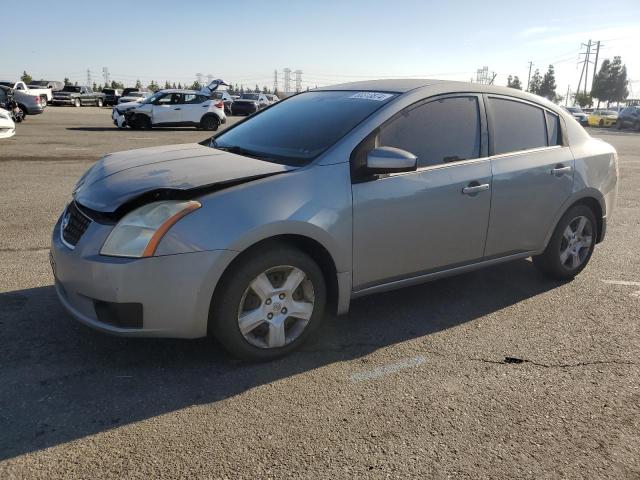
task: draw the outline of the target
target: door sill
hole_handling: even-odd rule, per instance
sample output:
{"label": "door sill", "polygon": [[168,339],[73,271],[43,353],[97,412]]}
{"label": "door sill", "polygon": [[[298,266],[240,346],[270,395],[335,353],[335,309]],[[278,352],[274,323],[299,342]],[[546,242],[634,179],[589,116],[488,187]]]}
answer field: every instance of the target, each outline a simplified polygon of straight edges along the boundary
{"label": "door sill", "polygon": [[423,283],[476,270],[493,265],[510,261],[529,257],[537,252],[532,251],[520,252],[496,258],[487,259],[464,265],[446,268],[441,270],[433,271],[415,276],[392,281],[367,287],[353,291],[352,298],[356,298],[370,294],[388,291]]}

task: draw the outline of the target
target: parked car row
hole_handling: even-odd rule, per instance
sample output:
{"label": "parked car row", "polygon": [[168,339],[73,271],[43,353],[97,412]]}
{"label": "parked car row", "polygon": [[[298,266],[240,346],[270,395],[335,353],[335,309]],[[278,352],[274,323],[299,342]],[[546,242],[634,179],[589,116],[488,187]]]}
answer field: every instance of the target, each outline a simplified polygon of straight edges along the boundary
{"label": "parked car row", "polygon": [[583,126],[604,127],[610,127],[615,126],[619,129],[630,128],[640,132],[640,106],[633,106],[612,108],[600,109],[582,109],[576,106],[570,107],[561,107],[568,112]]}
{"label": "parked car row", "polygon": [[52,97],[51,90],[46,88],[29,88],[24,82],[0,81],[0,86],[10,89],[14,99],[23,113],[23,116],[27,114],[32,115],[43,113],[44,109]]}

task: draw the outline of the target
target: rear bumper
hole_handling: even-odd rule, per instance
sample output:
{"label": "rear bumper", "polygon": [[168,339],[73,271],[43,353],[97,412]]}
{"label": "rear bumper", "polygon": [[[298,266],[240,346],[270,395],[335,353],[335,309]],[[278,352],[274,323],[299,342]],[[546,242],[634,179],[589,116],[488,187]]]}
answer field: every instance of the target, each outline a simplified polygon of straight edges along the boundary
{"label": "rear bumper", "polygon": [[232,114],[249,114],[254,113],[258,110],[257,106],[256,106],[252,104],[241,104],[239,105],[235,103],[231,105],[231,110]]}
{"label": "rear bumper", "polygon": [[87,250],[97,250],[112,227],[92,223],[74,250],[64,245],[60,238],[59,221],[53,232],[50,256],[55,278],[55,287],[61,303],[72,316],[82,323],[95,329],[112,334],[127,336],[194,338],[206,336],[210,304],[214,289],[225,269],[235,256],[235,252],[224,250],[198,252],[138,259],[109,257],[96,254],[88,254]]}

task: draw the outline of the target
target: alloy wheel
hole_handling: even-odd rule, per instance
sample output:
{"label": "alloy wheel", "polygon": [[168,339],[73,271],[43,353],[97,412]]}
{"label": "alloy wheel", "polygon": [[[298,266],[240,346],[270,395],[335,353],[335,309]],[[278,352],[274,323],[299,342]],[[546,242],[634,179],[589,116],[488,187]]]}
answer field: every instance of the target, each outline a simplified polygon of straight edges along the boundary
{"label": "alloy wheel", "polygon": [[590,220],[583,216],[578,216],[569,223],[564,231],[560,247],[560,261],[563,266],[570,270],[574,270],[580,267],[588,257],[593,241],[593,226]]}
{"label": "alloy wheel", "polygon": [[262,273],[252,280],[242,296],[238,310],[237,320],[240,331],[247,342],[254,346],[267,349],[282,347],[296,340],[303,332],[309,323],[314,309],[315,298],[313,285],[305,272],[296,267],[284,265],[272,268]]}

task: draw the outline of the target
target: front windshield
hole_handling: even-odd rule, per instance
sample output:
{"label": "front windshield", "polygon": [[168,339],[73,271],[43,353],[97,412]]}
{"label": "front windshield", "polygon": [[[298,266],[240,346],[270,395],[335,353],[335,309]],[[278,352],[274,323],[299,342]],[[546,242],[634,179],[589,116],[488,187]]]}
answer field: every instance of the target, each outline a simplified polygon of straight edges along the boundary
{"label": "front windshield", "polygon": [[259,95],[255,93],[245,93],[241,95],[241,99],[259,100]]}
{"label": "front windshield", "polygon": [[606,110],[601,112],[601,115],[617,115],[617,112],[609,110]]}
{"label": "front windshield", "polygon": [[[149,104],[153,103],[161,98],[166,95],[164,92],[156,92],[156,93],[144,99],[141,103],[144,104]],[[129,95],[133,96],[137,96],[142,97],[144,96],[143,92],[133,92]]]}
{"label": "front windshield", "polygon": [[80,88],[81,87],[68,85],[63,88],[63,91],[68,92],[80,92]]}
{"label": "front windshield", "polygon": [[343,91],[313,91],[300,94],[280,102],[217,136],[211,146],[217,148],[257,157],[265,160],[292,165],[303,165],[317,157],[370,115],[398,95],[390,93]]}

